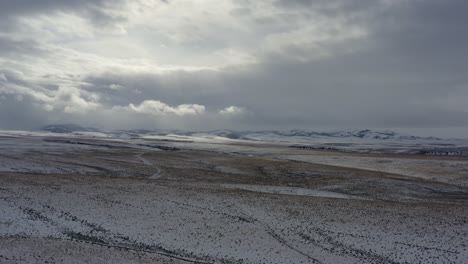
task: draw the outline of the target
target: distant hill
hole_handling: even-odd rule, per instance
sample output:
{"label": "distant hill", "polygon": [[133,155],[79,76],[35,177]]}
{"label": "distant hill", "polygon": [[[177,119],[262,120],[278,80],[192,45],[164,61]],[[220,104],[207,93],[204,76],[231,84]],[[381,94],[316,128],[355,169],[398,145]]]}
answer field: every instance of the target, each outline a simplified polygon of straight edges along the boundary
{"label": "distant hill", "polygon": [[41,128],[40,130],[55,133],[64,133],[83,132],[98,132],[98,130],[94,128],[84,127],[78,125],[72,124],[56,124],[54,125],[48,125]]}
{"label": "distant hill", "polygon": [[433,137],[422,137],[404,134],[392,131],[386,131],[366,129],[356,130],[344,130],[321,132],[296,129],[285,131],[278,131],[274,130],[264,131],[241,131],[227,130],[197,131],[169,130],[148,130],[144,129],[124,130],[119,130],[103,132],[95,128],[85,127],[73,124],[56,124],[43,127],[41,130],[56,133],[96,132],[101,132],[100,134],[121,138],[138,138],[144,135],[158,135],[163,136],[171,134],[173,135],[210,138],[214,137],[241,140],[268,141],[315,141],[335,141],[339,142],[354,141],[362,142],[363,141],[438,141],[443,139]]}
{"label": "distant hill", "polygon": [[384,141],[388,140],[399,141],[426,140],[436,141],[442,139],[434,137],[422,137],[398,133],[393,131],[382,131],[366,129],[358,130],[345,130],[326,132],[320,132],[294,129],[289,131],[241,131],[219,130],[204,132],[185,132],[184,135],[194,135],[192,136],[208,135],[233,139],[258,140],[266,141],[275,140],[300,139],[305,139],[309,140],[320,139],[324,140],[327,139],[362,140],[375,140]]}

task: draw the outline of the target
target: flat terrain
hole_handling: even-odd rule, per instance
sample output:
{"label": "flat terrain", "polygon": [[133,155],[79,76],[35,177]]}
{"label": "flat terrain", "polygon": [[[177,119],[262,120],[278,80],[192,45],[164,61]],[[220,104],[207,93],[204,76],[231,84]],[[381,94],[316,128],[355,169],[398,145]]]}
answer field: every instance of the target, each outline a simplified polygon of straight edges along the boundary
{"label": "flat terrain", "polygon": [[0,137],[0,263],[468,263],[468,157],[439,157],[409,154],[347,153],[293,148],[282,145],[235,141],[185,142],[151,139],[104,139],[77,137],[11,135]]}

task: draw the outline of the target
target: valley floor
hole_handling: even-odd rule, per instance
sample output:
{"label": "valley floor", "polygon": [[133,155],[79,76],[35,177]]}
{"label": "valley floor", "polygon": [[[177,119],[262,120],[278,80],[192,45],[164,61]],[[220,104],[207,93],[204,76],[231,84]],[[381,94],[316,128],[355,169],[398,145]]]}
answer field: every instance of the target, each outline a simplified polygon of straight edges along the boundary
{"label": "valley floor", "polygon": [[432,157],[419,155],[361,154],[326,152],[290,148],[278,145],[231,142],[201,143],[186,143],[152,140],[122,140],[36,136],[0,136],[0,263],[468,263],[468,158]]}

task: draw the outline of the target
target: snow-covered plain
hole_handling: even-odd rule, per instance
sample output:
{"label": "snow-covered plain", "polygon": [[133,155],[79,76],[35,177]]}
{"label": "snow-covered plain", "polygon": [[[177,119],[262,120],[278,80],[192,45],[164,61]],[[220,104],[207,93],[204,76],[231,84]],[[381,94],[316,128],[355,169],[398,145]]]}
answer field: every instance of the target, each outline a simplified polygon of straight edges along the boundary
{"label": "snow-covered plain", "polygon": [[[345,152],[291,147],[290,143],[200,135],[134,135],[96,134],[102,132],[62,133],[3,131],[0,135],[0,263],[289,263],[468,263],[468,157],[445,157],[415,154],[395,154],[384,141],[353,143],[352,148],[358,150],[373,148],[372,152]],[[406,149],[421,148],[413,142],[406,145]],[[404,142],[398,148],[405,149]]]}

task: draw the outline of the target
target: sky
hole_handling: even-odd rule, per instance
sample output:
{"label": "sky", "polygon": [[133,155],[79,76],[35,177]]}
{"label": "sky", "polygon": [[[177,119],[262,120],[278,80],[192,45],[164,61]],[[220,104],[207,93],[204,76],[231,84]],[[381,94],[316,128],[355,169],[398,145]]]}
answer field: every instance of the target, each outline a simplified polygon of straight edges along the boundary
{"label": "sky", "polygon": [[70,123],[107,129],[131,129],[136,128],[204,130],[214,129],[261,130],[265,129],[386,128],[411,131],[420,134],[458,136],[468,134],[468,1],[462,0],[136,0],[0,0],[0,129],[35,129],[48,124]]}

